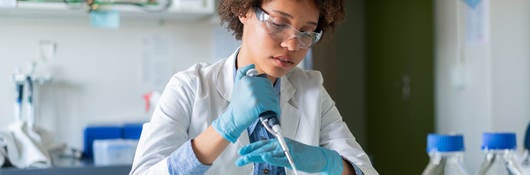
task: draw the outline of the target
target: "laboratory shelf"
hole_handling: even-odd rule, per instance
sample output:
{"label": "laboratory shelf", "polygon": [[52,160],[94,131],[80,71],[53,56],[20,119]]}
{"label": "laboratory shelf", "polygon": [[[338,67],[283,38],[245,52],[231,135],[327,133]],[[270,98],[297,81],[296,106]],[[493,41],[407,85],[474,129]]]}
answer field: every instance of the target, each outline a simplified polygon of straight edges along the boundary
{"label": "laboratory shelf", "polygon": [[75,175],[125,175],[129,173],[131,166],[129,165],[125,165],[103,166],[92,166],[86,165],[88,166],[70,167],[55,167],[51,168],[33,169],[20,169],[12,168],[0,169],[0,175]]}
{"label": "laboratory shelf", "polygon": [[[78,18],[89,17],[88,8],[87,4],[69,4],[61,2],[44,2],[18,1],[16,7],[12,8],[0,7],[0,17],[12,17],[35,18]],[[204,18],[207,18],[213,15],[215,11],[214,6],[214,0],[204,0],[204,6],[192,6],[188,7],[180,5],[171,5],[166,11],[156,12],[146,11],[139,7],[131,5],[109,5],[100,8],[103,10],[115,10],[119,12],[121,17],[126,18],[143,20],[144,19],[157,19],[180,20],[192,20]]]}

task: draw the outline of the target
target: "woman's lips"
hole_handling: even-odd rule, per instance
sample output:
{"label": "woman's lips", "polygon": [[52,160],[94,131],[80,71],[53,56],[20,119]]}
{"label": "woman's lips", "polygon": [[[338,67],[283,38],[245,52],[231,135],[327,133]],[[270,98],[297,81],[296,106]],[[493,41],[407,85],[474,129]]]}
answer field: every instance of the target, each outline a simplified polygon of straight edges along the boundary
{"label": "woman's lips", "polygon": [[294,64],[289,58],[281,57],[275,57],[271,58],[273,59],[275,63],[281,67],[289,67]]}

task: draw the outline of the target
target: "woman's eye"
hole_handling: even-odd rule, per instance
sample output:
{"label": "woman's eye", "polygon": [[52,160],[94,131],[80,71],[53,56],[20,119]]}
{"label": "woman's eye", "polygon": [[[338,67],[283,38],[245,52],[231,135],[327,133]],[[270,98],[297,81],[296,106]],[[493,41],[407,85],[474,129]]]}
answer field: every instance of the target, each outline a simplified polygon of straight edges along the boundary
{"label": "woman's eye", "polygon": [[270,24],[277,28],[284,28],[288,27],[288,24],[279,22],[270,21]]}

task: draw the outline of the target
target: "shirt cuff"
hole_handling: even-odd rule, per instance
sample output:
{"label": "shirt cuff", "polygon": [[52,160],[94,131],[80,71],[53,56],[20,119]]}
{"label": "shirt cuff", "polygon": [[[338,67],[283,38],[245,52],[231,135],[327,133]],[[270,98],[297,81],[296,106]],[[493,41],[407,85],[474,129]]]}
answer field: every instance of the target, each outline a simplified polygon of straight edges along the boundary
{"label": "shirt cuff", "polygon": [[210,166],[201,163],[196,156],[192,148],[191,144],[191,140],[188,140],[176,150],[168,157],[167,162],[169,174],[173,175],[180,174],[203,174],[207,171]]}

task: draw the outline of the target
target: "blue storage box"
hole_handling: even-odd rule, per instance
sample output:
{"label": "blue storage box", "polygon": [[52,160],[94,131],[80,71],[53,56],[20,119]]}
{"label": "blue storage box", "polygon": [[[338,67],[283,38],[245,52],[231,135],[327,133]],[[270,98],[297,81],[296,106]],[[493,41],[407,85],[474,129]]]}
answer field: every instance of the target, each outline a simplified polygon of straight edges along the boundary
{"label": "blue storage box", "polygon": [[122,127],[120,126],[89,126],[85,128],[84,133],[84,156],[88,158],[93,158],[93,144],[94,140],[99,139],[117,139],[122,138]]}
{"label": "blue storage box", "polygon": [[123,127],[123,138],[126,139],[131,139],[138,140],[140,137],[142,130],[143,123],[128,123],[130,124],[125,124]]}

